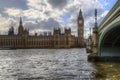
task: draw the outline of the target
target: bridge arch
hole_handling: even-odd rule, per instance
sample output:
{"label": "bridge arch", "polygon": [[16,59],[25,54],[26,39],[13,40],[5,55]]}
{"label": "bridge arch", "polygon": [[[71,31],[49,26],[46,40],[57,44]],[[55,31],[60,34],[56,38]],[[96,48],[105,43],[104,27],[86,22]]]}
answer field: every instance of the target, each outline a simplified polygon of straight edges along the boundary
{"label": "bridge arch", "polygon": [[[99,55],[102,56],[120,56],[120,20],[118,19],[117,21],[117,19],[114,21],[103,29],[104,30],[100,33],[99,38],[99,47],[98,45],[99,51]],[[120,18],[119,16],[118,18]]]}

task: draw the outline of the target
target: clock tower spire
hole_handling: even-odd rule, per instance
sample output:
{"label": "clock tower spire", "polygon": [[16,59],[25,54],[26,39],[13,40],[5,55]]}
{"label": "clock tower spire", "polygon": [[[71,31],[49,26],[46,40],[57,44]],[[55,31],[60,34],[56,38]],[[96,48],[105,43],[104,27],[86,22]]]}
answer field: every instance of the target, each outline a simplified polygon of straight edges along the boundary
{"label": "clock tower spire", "polygon": [[20,17],[19,25],[18,30],[18,35],[22,35],[23,33],[23,29],[22,18]]}
{"label": "clock tower spire", "polygon": [[79,15],[77,20],[78,30],[78,47],[84,47],[84,19],[82,14],[82,10],[80,8]]}

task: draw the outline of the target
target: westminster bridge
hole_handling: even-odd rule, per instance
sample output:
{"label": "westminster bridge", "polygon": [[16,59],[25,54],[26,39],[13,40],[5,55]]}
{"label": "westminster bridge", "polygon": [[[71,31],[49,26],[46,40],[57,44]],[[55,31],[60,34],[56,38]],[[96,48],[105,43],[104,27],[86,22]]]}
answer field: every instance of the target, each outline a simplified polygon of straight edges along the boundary
{"label": "westminster bridge", "polygon": [[[120,0],[117,1],[117,2],[107,15],[105,17],[102,22],[99,26],[98,31],[99,40],[98,45],[98,51],[99,55],[104,56],[120,56],[119,52],[120,54]],[[111,54],[112,53],[114,54]]]}
{"label": "westminster bridge", "polygon": [[97,28],[93,28],[93,33],[91,37],[89,37],[87,42],[88,42],[87,48],[89,53],[90,52],[94,54],[92,55],[103,56],[120,56],[120,0],[118,0],[116,3],[108,13]]}

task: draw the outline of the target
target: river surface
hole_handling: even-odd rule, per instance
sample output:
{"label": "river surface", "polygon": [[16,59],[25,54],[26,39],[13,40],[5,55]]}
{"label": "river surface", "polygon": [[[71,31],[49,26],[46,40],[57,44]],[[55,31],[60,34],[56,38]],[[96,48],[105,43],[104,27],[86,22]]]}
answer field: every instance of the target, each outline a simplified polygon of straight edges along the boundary
{"label": "river surface", "polygon": [[94,73],[97,71],[94,65],[91,63],[87,61],[87,55],[85,49],[23,49],[19,49],[17,50],[0,50],[0,80],[95,80],[95,78]]}

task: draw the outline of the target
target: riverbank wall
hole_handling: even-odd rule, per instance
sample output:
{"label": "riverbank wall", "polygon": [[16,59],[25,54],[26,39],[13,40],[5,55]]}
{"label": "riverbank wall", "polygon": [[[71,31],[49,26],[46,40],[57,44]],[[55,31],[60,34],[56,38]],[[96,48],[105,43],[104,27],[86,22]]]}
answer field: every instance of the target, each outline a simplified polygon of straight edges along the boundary
{"label": "riverbank wall", "polygon": [[116,62],[120,63],[120,57],[116,56],[96,56],[88,55],[88,61],[93,62]]}

